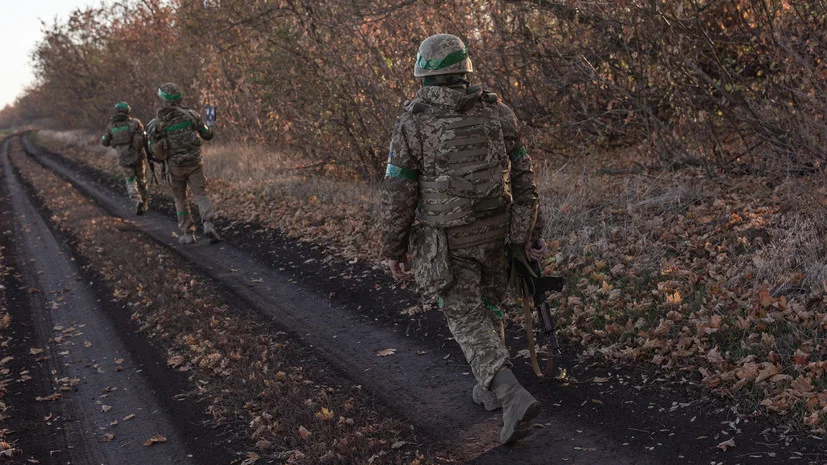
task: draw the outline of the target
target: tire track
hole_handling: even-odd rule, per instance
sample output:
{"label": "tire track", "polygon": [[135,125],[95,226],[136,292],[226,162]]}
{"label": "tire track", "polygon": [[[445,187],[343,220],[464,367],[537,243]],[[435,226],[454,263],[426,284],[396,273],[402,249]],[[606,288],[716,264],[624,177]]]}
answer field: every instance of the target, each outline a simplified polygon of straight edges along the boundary
{"label": "tire track", "polygon": [[[9,160],[9,142],[2,146],[3,187],[7,194],[8,206],[15,219],[12,238],[15,242],[14,262],[26,292],[14,303],[29,308],[37,346],[43,355],[30,370],[39,371],[43,380],[52,379],[55,383],[43,383],[28,393],[39,408],[34,410],[43,413],[37,449],[23,452],[41,463],[113,464],[118,463],[174,464],[193,465],[210,462],[192,459],[196,454],[186,448],[185,439],[143,375],[145,360],[135,358],[129,351],[92,290],[82,279],[77,264],[51,231],[47,223],[28,197]],[[158,433],[166,437],[166,443],[147,447],[144,442]]]}

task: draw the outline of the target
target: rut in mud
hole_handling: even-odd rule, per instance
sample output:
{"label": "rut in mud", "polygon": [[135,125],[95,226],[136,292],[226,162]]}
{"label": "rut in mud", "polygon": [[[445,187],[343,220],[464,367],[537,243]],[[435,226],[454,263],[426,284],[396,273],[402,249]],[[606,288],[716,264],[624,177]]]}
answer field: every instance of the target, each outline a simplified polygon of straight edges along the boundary
{"label": "rut in mud", "polygon": [[[696,387],[657,382],[636,371],[583,363],[570,357],[564,360],[576,381],[563,384],[531,378],[524,360],[517,359],[516,371],[546,407],[536,422],[534,435],[513,448],[496,447],[498,417],[471,404],[469,393],[474,383],[459,352],[435,313],[414,318],[398,315],[401,308],[392,298],[412,298],[407,292],[392,289],[386,278],[366,268],[350,267],[347,275],[360,275],[361,282],[336,282],[323,268],[323,260],[314,249],[292,244],[269,233],[227,232],[231,241],[217,246],[178,247],[174,237],[175,226],[169,216],[152,212],[145,217],[134,218],[125,200],[58,156],[43,151],[24,139],[29,156],[65,179],[137,233],[150,236],[169,253],[177,253],[212,279],[235,304],[221,314],[221,318],[247,318],[255,314],[270,320],[313,351],[305,357],[320,356],[334,365],[337,373],[327,372],[331,379],[344,375],[350,382],[332,381],[337,392],[357,385],[427,434],[417,438],[403,435],[396,438],[401,449],[410,449],[414,442],[437,444],[438,450],[453,450],[457,460],[478,463],[599,463],[604,464],[661,463],[787,463],[792,450],[766,441],[761,432],[772,435],[769,425],[736,417],[723,403],[707,398]],[[793,446],[803,462],[818,463],[822,458],[818,441],[795,441]],[[751,449],[722,451],[714,446],[731,438]],[[378,350],[396,348],[392,356],[377,357]],[[390,463],[391,455],[380,455],[380,463]],[[302,460],[297,454],[282,456],[287,460]],[[512,340],[511,347],[519,347],[522,342]],[[306,360],[293,360],[294,368]]]}

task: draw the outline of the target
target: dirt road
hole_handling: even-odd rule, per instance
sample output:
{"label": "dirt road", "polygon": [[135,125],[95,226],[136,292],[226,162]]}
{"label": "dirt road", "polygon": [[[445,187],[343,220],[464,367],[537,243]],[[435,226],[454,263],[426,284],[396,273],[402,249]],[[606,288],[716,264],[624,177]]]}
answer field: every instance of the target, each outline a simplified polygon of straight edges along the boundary
{"label": "dirt road", "polygon": [[[10,389],[10,398],[23,400],[15,416],[25,416],[25,426],[18,432],[27,459],[45,463],[113,464],[118,463],[178,464],[224,463],[229,454],[201,441],[193,427],[175,421],[174,416],[181,406],[170,409],[175,400],[162,397],[169,392],[157,389],[164,379],[149,379],[154,370],[146,365],[161,362],[152,349],[123,334],[108,315],[89,283],[82,280],[76,261],[55,236],[46,221],[32,203],[9,163],[9,142],[2,146],[3,209],[4,227],[11,231],[9,257],[18,275],[17,288],[11,290],[10,309],[27,330],[16,339],[27,353],[19,354],[32,379],[15,385]],[[151,440],[164,441],[163,446],[150,447],[143,444]]]}
{"label": "dirt road", "polygon": [[[154,212],[142,217],[133,217],[125,198],[91,179],[85,171],[23,139],[28,155],[66,180],[113,215],[127,219],[137,229],[181,255],[236,297],[237,312],[249,311],[266,316],[336,367],[338,374],[358,384],[445,449],[454,451],[466,461],[482,464],[519,463],[529,464],[786,463],[792,457],[803,463],[819,463],[825,458],[817,440],[793,438],[795,451],[767,441],[776,434],[766,422],[739,419],[720,401],[705,398],[702,391],[690,385],[674,385],[647,378],[646,374],[571,358],[565,360],[574,378],[565,384],[532,379],[522,359],[515,368],[545,406],[533,436],[514,447],[497,447],[498,417],[470,403],[470,390],[474,383],[456,345],[452,343],[437,315],[423,316],[414,321],[398,315],[400,309],[388,299],[405,291],[372,292],[390,286],[386,278],[372,274],[369,269],[345,270],[365,277],[362,283],[337,281],[313,250],[275,241],[268,246],[291,250],[262,250],[262,234],[252,240],[242,234],[215,247],[202,242],[190,247],[179,247],[174,236],[175,226],[170,216]],[[135,372],[146,359],[130,359],[135,350],[119,342],[119,331],[108,328],[96,307],[94,294],[84,295],[71,259],[53,237],[48,248],[42,245],[50,228],[27,200],[4,157],[4,181],[14,213],[16,263],[27,263],[22,278],[25,287],[40,291],[20,296],[39,322],[35,325],[37,341],[44,347],[51,336],[73,343],[68,350],[53,343],[48,352],[50,368],[58,371],[55,377],[84,380],[75,386],[84,402],[62,403],[71,406],[76,432],[51,439],[57,449],[69,450],[67,437],[84,437],[84,451],[72,463],[124,463],[104,454],[106,434],[126,423],[108,426],[112,419],[122,417],[143,405],[144,424],[131,419],[137,430],[117,434],[115,440],[164,434],[168,445],[154,464],[180,457],[173,463],[185,463],[193,453],[192,445],[174,433],[181,427],[168,420],[168,403],[152,394],[152,385]],[[56,302],[60,310],[44,311],[63,287],[69,288],[76,313],[61,308],[69,304]],[[715,446],[732,438],[744,446],[726,451]],[[378,350],[396,349],[392,356],[377,357]],[[281,257],[283,266],[273,266],[271,256]],[[39,263],[57,263],[44,270],[34,266]],[[134,446],[143,451],[156,450],[141,443]],[[30,412],[46,418],[49,414],[42,410]],[[19,215],[36,220],[31,225]],[[193,459],[195,463],[220,463]],[[104,413],[103,405],[114,406]]]}

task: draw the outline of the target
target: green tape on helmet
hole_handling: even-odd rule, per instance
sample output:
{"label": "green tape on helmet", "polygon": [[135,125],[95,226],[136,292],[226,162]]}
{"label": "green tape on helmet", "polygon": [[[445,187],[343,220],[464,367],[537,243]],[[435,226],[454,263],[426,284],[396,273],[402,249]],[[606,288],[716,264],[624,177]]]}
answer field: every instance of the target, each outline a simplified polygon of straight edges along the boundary
{"label": "green tape on helmet", "polygon": [[162,90],[159,87],[158,92],[158,96],[164,99],[170,101],[174,101],[179,100],[183,97],[180,93],[174,94],[170,94],[166,93]]}
{"label": "green tape on helmet", "polygon": [[460,62],[468,58],[468,49],[466,48],[451,53],[441,59],[435,59],[427,60],[418,53],[417,56],[417,66],[422,69],[433,70],[437,70],[442,69]]}
{"label": "green tape on helmet", "polygon": [[120,112],[129,113],[131,112],[131,107],[125,102],[117,102],[115,106],[115,110]]}

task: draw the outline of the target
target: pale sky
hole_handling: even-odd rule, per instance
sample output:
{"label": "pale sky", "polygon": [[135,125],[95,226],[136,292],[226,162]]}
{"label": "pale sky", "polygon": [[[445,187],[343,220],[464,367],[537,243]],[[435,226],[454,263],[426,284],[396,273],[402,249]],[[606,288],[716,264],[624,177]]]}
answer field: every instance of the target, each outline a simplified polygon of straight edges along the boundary
{"label": "pale sky", "polygon": [[101,4],[101,0],[3,0],[0,9],[0,44],[3,44],[0,54],[0,109],[13,102],[22,92],[25,86],[31,83],[34,78],[31,67],[30,56],[42,34],[41,19],[49,25],[54,23],[55,18],[66,19],[71,11],[80,7]]}

